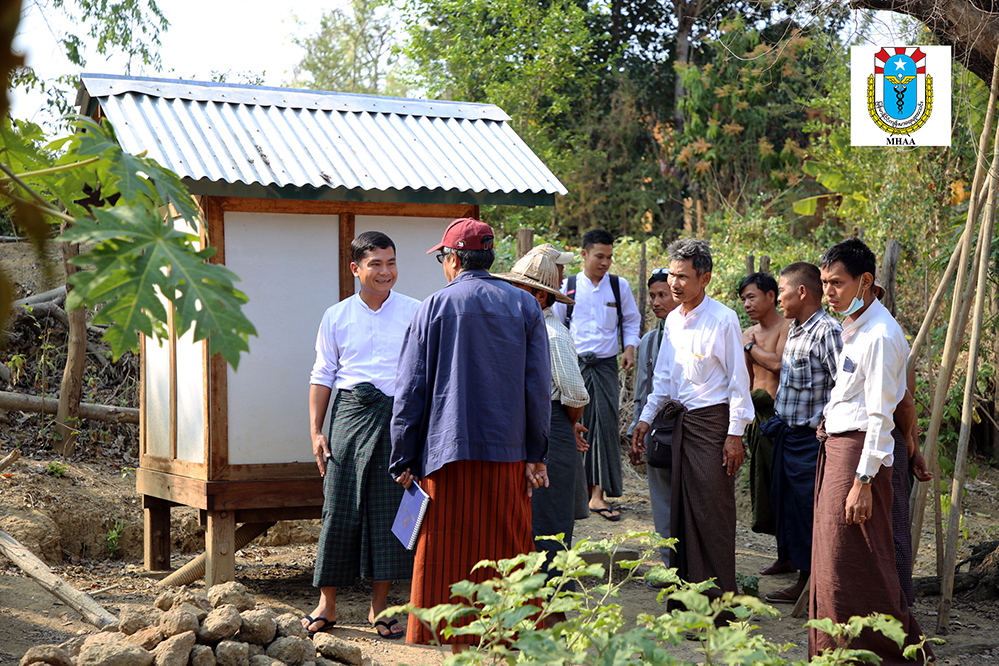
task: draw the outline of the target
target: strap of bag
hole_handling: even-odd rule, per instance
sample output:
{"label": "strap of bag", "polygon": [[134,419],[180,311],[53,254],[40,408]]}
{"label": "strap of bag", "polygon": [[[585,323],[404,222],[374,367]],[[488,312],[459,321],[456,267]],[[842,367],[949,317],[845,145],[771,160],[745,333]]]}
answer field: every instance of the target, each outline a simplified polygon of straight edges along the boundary
{"label": "strap of bag", "polygon": [[620,349],[619,353],[623,353],[624,348],[622,308],[620,291],[619,276],[612,274],[610,276],[610,285],[614,296],[617,315],[617,324],[619,337]]}

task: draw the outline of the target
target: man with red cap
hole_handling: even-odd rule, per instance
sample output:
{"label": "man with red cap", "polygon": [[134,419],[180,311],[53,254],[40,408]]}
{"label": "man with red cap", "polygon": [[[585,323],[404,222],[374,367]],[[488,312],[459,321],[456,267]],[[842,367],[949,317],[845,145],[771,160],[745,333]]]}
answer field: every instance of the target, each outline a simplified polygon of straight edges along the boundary
{"label": "man with red cap", "polygon": [[[551,375],[547,332],[538,299],[487,272],[494,260],[493,230],[481,221],[465,218],[452,221],[439,244],[427,252],[436,254],[449,284],[423,301],[406,332],[399,361],[391,427],[392,450],[389,471],[407,489],[416,477],[431,499],[416,543],[411,602],[421,609],[458,601],[451,596],[450,585],[465,579],[481,582],[495,575],[490,569],[471,570],[480,559],[498,560],[533,551],[530,495],[533,489],[548,485],[546,463],[551,412]],[[457,652],[479,639],[473,635],[440,636],[439,627],[428,629],[411,613],[406,642],[428,644],[435,635]]]}

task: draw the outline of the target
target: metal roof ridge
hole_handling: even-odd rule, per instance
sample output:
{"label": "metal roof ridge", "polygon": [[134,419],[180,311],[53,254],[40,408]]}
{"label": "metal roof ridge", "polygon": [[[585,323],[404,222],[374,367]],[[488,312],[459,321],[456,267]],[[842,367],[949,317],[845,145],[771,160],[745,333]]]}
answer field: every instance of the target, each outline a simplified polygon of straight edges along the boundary
{"label": "metal roof ridge", "polygon": [[477,119],[505,122],[511,119],[500,107],[494,105],[438,100],[427,100],[334,92],[173,79],[128,76],[85,72],[81,74],[79,102],[85,92],[90,97],[116,96],[131,92],[157,98],[264,106],[293,109],[309,109],[329,111],[383,113],[407,116]]}

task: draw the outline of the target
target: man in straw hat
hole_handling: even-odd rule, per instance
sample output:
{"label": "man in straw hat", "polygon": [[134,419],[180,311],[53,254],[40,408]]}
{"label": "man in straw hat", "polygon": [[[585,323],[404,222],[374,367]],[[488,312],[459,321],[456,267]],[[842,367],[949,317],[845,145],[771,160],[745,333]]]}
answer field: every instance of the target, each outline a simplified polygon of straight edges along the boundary
{"label": "man in straw hat", "polygon": [[[482,559],[498,560],[533,551],[530,496],[534,489],[548,485],[546,466],[551,411],[548,342],[542,312],[535,297],[487,273],[494,260],[492,228],[477,219],[463,218],[450,223],[441,242],[427,253],[436,253],[449,284],[422,302],[405,334],[399,363],[391,429],[392,449],[389,472],[407,488],[415,476],[431,499],[416,543],[411,602],[421,609],[452,602],[451,585],[464,579],[481,582],[494,576],[492,569],[471,569]],[[440,636],[439,627],[428,627],[410,613],[406,641],[427,645],[435,635],[457,652],[479,639],[474,634]]]}
{"label": "man in straw hat", "polygon": [[[532,531],[534,537],[563,534],[565,544],[571,544],[574,524],[574,504],[567,500],[575,490],[577,450],[586,446],[573,434],[589,398],[578,364],[574,345],[568,331],[551,309],[555,301],[572,305],[572,300],[560,292],[557,266],[554,259],[546,248],[537,247],[516,262],[510,272],[495,275],[528,292],[537,299],[542,307],[549,340],[552,379],[551,388],[551,427],[549,437],[548,474],[550,487],[537,489],[532,496]],[[564,549],[563,544],[553,540],[536,540],[536,546],[549,552],[546,567],[550,578],[557,574],[549,565],[556,551]]]}

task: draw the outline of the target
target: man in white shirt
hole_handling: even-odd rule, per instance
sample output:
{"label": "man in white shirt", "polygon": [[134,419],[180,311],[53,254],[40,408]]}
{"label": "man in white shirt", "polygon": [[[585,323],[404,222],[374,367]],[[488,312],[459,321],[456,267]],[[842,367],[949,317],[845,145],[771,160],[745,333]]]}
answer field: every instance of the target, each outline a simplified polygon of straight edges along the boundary
{"label": "man in white shirt", "polygon": [[[373,579],[373,595],[368,619],[382,638],[401,638],[404,634],[396,619],[374,621],[387,605],[387,595],[393,580],[411,578],[413,557],[390,531],[404,489],[395,482],[388,471],[391,446],[389,431],[398,360],[405,333],[420,302],[391,290],[398,277],[394,243],[382,232],[362,232],[351,244],[351,270],[360,283],[360,292],[327,309],[322,320],[316,342],[317,358],[310,378],[310,426],[313,451],[324,482],[323,526],[317,549],[314,585],[322,590],[318,607],[301,621],[310,634],[332,627],[336,621],[336,589],[354,583],[358,576]],[[321,432],[334,388],[337,392],[333,408],[328,438]]]}
{"label": "man in white shirt", "polygon": [[561,291],[575,301],[575,306],[555,305],[554,311],[570,330],[579,358],[580,368],[591,400],[584,410],[582,424],[588,430],[590,448],[582,455],[589,494],[589,509],[609,520],[618,521],[621,514],[607,503],[605,496],[620,497],[622,492],[619,410],[620,388],[616,358],[621,353],[621,366],[626,370],[634,366],[634,350],[638,343],[641,317],[629,284],[625,279],[608,273],[613,257],[613,237],[605,229],[594,229],[585,234],[582,241],[583,273],[568,277]]}
{"label": "man in white shirt", "polygon": [[[810,618],[846,622],[854,615],[865,616],[876,612],[893,616],[901,622],[907,645],[919,642],[921,631],[903,595],[896,570],[891,511],[893,499],[892,478],[894,413],[906,390],[905,371],[908,347],[901,327],[872,293],[877,259],[861,240],[852,238],[830,247],[820,259],[821,281],[830,307],[846,317],[842,332],[843,347],[837,362],[836,377],[824,415],[824,432],[828,434],[819,451],[814,516],[810,597]],[[867,630],[849,644],[851,649],[871,650],[881,658],[883,664],[906,663],[899,645],[880,633]],[[838,647],[837,639],[812,627],[809,631],[809,653],[812,657],[827,648]]]}
{"label": "man in white shirt", "polygon": [[710,594],[719,596],[724,591],[736,591],[735,564],[736,510],[734,488],[735,475],[744,460],[742,436],[754,417],[739,320],[735,312],[707,296],[704,290],[711,279],[712,260],[708,242],[683,238],[669,245],[670,273],[669,282],[673,296],[681,305],[666,316],[666,331],[654,371],[653,388],[633,433],[632,447],[641,449],[654,417],[669,399],[678,400],[687,410],[673,435],[671,536],[680,540],[671,560],[681,578],[694,583],[714,578],[717,586]]}

